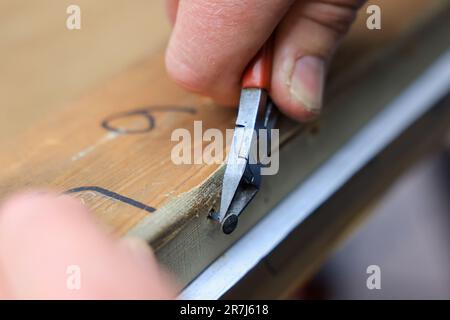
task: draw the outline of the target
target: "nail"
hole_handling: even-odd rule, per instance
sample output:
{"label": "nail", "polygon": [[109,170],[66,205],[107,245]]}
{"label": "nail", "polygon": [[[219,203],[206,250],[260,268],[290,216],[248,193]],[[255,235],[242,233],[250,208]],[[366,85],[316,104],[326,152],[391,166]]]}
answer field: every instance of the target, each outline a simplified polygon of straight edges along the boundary
{"label": "nail", "polygon": [[296,61],[294,66],[290,83],[290,92],[293,99],[304,105],[306,111],[316,114],[320,113],[322,106],[323,94],[326,69],[324,60],[318,57],[310,56],[305,56]]}

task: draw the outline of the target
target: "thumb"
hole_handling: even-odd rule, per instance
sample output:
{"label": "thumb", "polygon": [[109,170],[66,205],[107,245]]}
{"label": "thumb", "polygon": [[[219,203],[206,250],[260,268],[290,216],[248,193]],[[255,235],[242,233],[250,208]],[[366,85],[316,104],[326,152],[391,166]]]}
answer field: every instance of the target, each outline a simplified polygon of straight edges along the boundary
{"label": "thumb", "polygon": [[297,1],[278,27],[275,48],[274,64],[271,95],[275,102],[284,113],[298,120],[308,120],[321,112],[324,86],[328,63],[332,56],[341,38],[345,34],[355,18],[357,10],[364,1],[356,0],[327,0],[325,1]]}

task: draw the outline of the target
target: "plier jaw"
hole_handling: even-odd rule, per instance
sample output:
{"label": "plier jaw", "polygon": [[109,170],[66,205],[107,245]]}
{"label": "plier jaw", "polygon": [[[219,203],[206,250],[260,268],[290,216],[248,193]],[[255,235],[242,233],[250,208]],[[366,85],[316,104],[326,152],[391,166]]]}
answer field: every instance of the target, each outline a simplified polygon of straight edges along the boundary
{"label": "plier jaw", "polygon": [[254,164],[247,161],[244,173],[240,181],[228,208],[222,216],[220,214],[223,209],[223,204],[221,204],[221,211],[212,213],[210,217],[221,223],[222,231],[226,234],[230,234],[236,229],[238,222],[238,217],[247,206],[257,193],[259,191],[261,180],[261,168],[258,164]]}
{"label": "plier jaw", "polygon": [[251,182],[245,181],[241,181],[225,216],[221,223],[222,230],[224,234],[230,234],[236,229],[238,222],[239,217],[242,212],[247,206],[255,196],[259,190],[259,184],[255,184]]}
{"label": "plier jaw", "polygon": [[[222,231],[226,234],[232,233],[237,227],[239,216],[255,196],[259,190],[261,182],[261,163],[258,157],[262,151],[256,149],[261,145],[259,142],[261,132],[267,133],[267,150],[263,150],[269,157],[271,150],[270,133],[278,117],[278,111],[269,98],[265,98],[264,103],[257,114],[256,120],[251,131],[247,130],[236,133],[233,139],[231,150],[224,176],[220,211],[214,212],[210,215],[211,218],[221,223]],[[243,138],[238,136],[242,134],[252,135],[251,139],[257,139],[249,144],[249,148],[246,152],[242,150],[242,143],[240,148],[236,147]],[[239,156],[245,156],[245,161],[242,174],[237,172],[243,168],[238,166],[233,162],[240,162]],[[235,152],[236,149],[241,151]],[[258,129],[266,129],[261,131]]]}

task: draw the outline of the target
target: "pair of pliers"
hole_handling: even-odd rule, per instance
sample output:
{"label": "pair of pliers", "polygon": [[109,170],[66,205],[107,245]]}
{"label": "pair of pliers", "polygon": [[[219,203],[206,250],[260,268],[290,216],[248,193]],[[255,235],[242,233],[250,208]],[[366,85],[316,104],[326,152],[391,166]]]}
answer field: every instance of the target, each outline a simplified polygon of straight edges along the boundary
{"label": "pair of pliers", "polygon": [[265,44],[247,67],[242,80],[242,87],[237,119],[232,142],[225,169],[220,205],[220,211],[211,213],[211,218],[221,223],[222,229],[225,234],[229,234],[234,231],[237,226],[239,216],[259,190],[261,178],[261,164],[252,147],[257,146],[260,133],[259,129],[266,129],[270,138],[270,131],[275,124],[278,112],[268,96],[271,79],[273,55],[273,36]]}

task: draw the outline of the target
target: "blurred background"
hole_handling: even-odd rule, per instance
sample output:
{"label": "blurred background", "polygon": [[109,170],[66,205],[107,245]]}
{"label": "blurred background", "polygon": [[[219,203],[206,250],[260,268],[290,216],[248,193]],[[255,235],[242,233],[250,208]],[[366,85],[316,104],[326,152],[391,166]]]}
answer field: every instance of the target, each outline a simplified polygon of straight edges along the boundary
{"label": "blurred background", "polygon": [[[26,130],[29,125],[101,85],[104,81],[150,55],[163,54],[170,32],[170,26],[165,14],[163,0],[79,0],[75,1],[57,0],[0,0],[0,100],[1,106],[0,143]],[[431,298],[450,299],[450,153],[448,149],[423,160],[399,179],[372,209],[371,218],[346,241],[341,247],[325,264],[306,288],[301,288],[297,297],[306,298],[369,299]],[[381,0],[368,2],[382,7],[382,30],[371,32],[368,38],[362,13],[345,42],[341,52],[352,52],[354,57],[376,51],[389,43],[423,16],[425,12],[442,1],[436,0]],[[82,30],[69,33],[65,25],[67,7],[71,4],[78,4],[82,9]],[[373,264],[380,266],[382,274],[381,290],[368,290],[366,286],[366,267]],[[348,64],[343,63],[335,68],[348,68]]]}
{"label": "blurred background", "polygon": [[[357,230],[325,264],[307,287],[300,291],[308,298],[315,299],[325,298],[330,299],[450,299],[450,147],[447,151],[425,158],[401,177],[387,192],[372,210],[370,217],[363,227]],[[381,270],[381,290],[368,290],[366,286],[367,273],[366,268],[370,265],[378,265]]]}

